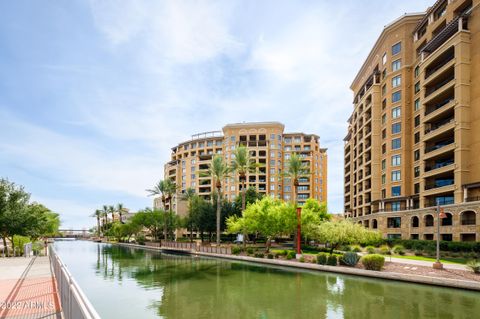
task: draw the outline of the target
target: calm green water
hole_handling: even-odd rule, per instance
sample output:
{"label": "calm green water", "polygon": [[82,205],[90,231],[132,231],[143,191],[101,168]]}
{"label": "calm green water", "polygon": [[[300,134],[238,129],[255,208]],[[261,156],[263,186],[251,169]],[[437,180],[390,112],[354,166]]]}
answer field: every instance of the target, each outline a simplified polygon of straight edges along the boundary
{"label": "calm green water", "polygon": [[259,266],[253,264],[152,252],[136,249],[78,241],[76,242],[56,242],[56,250],[102,318],[260,318],[447,318],[480,318],[480,293],[348,276],[318,272],[296,271],[289,269]]}

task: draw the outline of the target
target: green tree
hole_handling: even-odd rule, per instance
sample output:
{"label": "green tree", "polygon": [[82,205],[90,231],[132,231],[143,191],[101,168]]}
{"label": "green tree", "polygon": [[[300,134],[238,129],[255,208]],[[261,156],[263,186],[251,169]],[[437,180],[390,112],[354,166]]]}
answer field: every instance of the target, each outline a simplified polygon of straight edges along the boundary
{"label": "green tree", "polygon": [[325,203],[321,203],[314,199],[309,198],[302,207],[301,222],[302,234],[307,242],[307,238],[313,238],[315,237],[318,225],[323,222],[331,219],[331,215],[327,211],[327,207]]}
{"label": "green tree", "polygon": [[[13,239],[15,235],[26,235],[27,228],[23,224],[28,221],[29,213],[27,206],[30,196],[29,194],[25,192],[23,187],[15,185],[15,184],[5,179],[0,179],[0,234],[3,241],[4,247],[7,247],[6,239],[8,238],[12,246],[13,251],[15,248]],[[5,255],[9,256],[8,248]]]}
{"label": "green tree", "polygon": [[215,185],[217,193],[216,212],[216,240],[218,246],[220,244],[221,226],[221,195],[222,181],[229,177],[229,174],[231,170],[228,165],[224,162],[223,156],[217,154],[213,157],[212,161],[209,166],[208,171],[208,175],[212,177],[212,181]]}
{"label": "green tree", "polygon": [[136,225],[141,227],[145,227],[147,229],[154,240],[158,240],[162,228],[165,229],[164,226],[166,222],[167,218],[168,212],[162,211],[162,210],[146,208],[146,209],[142,210],[138,212],[132,217],[130,221]]}
{"label": "green tree", "polygon": [[173,231],[175,228],[175,223],[176,221],[172,218],[174,217],[173,210],[172,211],[173,206],[172,204],[173,198],[177,191],[177,187],[175,183],[170,179],[166,179],[164,182],[165,189],[165,193],[168,201],[169,201],[169,214],[166,216],[168,217],[167,222],[167,231]]}
{"label": "green tree", "polygon": [[216,225],[215,220],[215,208],[211,202],[204,200],[202,197],[196,196],[192,199],[192,218],[193,224],[200,234],[203,243],[204,237],[204,233],[209,233],[209,241],[211,241],[211,235],[215,230]]}
{"label": "green tree", "polygon": [[267,252],[269,251],[272,239],[284,235],[289,235],[295,230],[296,218],[294,206],[291,204],[267,196],[259,201],[248,206],[243,213],[241,217],[233,216],[227,219],[228,232],[233,233],[241,231],[246,232],[258,232],[267,238],[266,247]]}
{"label": "green tree", "polygon": [[343,220],[339,221],[327,221],[322,223],[317,226],[313,236],[321,242],[330,244],[331,252],[340,246],[354,244],[367,244],[371,242],[379,241],[381,238],[381,234],[376,231],[366,229],[362,225],[354,223],[349,220]]}

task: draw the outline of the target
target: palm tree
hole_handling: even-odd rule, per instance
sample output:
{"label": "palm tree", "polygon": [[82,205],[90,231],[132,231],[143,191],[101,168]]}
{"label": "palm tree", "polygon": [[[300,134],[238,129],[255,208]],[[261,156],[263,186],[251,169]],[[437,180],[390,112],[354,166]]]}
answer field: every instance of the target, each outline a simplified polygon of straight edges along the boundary
{"label": "palm tree", "polygon": [[[169,217],[173,216],[172,215],[172,202],[173,198],[177,191],[177,187],[175,183],[170,179],[168,179],[164,181],[165,185],[165,192],[167,199],[169,203]],[[170,222],[169,218],[167,218],[166,221]]]}
{"label": "palm tree", "polygon": [[[251,159],[248,149],[244,145],[240,145],[234,152],[234,158],[231,164],[231,170],[236,172],[238,174],[239,182],[242,187],[241,195],[242,203],[241,201],[242,207],[241,206],[242,214],[246,207],[246,189],[247,173],[254,173],[258,166],[255,161]],[[243,243],[244,249],[246,246],[246,240],[247,234],[243,233]]]}
{"label": "palm tree", "polygon": [[187,188],[185,192],[182,196],[182,200],[188,201],[187,202],[187,207],[189,216],[188,217],[190,224],[190,241],[193,242],[193,233],[192,214],[192,200],[197,196],[194,189],[192,188]]}
{"label": "palm tree", "polygon": [[[165,197],[166,191],[166,181],[162,180],[160,180],[152,189],[148,189],[145,191],[149,192],[149,196],[153,196],[160,195],[163,206],[163,208],[165,208],[166,202],[166,195]],[[165,215],[164,228],[164,239],[167,240],[167,225],[166,221],[167,219]],[[166,212],[165,210],[165,214],[166,216]]]}
{"label": "palm tree", "polygon": [[108,212],[111,214],[112,218],[112,224],[114,221],[115,207],[112,205],[111,204],[108,208]]}
{"label": "palm tree", "polygon": [[[292,153],[287,163],[287,167],[285,172],[285,176],[289,177],[292,182],[294,187],[293,196],[294,205],[297,210],[298,203],[297,196],[298,192],[299,180],[302,177],[306,177],[310,175],[308,166],[302,162],[301,157],[296,153]],[[297,249],[297,253],[300,253],[300,248],[298,244],[297,245],[298,236],[300,236],[299,229],[301,220],[299,214],[297,214],[297,231],[294,235],[294,245]]]}
{"label": "palm tree", "polygon": [[100,236],[100,219],[102,216],[102,211],[98,209],[96,210],[95,210],[94,214],[91,215],[91,217],[96,217],[97,223],[97,235]]}
{"label": "palm tree", "polygon": [[129,212],[128,211],[124,206],[122,203],[118,203],[116,207],[116,211],[119,215],[120,222],[123,223],[122,219],[123,213]]}
{"label": "palm tree", "polygon": [[221,207],[221,194],[222,180],[228,178],[230,173],[231,169],[225,162],[222,156],[217,154],[213,158],[211,163],[208,169],[207,174],[212,177],[212,182],[215,182],[215,186],[217,190],[217,202],[216,217],[217,245],[221,244],[220,243],[220,229]]}
{"label": "palm tree", "polygon": [[104,220],[103,225],[103,232],[105,232],[107,223],[108,221],[108,215],[109,209],[107,205],[103,205],[102,214]]}

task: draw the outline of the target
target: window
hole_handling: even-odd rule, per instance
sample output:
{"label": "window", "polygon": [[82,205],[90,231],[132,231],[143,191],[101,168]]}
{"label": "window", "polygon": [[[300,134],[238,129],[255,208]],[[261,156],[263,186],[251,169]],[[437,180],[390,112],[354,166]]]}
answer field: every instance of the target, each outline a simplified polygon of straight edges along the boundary
{"label": "window", "polygon": [[382,184],[383,186],[386,182],[386,175],[384,174],[383,173],[381,178],[382,180]]}
{"label": "window", "polygon": [[392,62],[392,72],[399,70],[401,67],[401,60],[399,59]]}
{"label": "window", "polygon": [[275,134],[271,134],[271,135],[270,139],[273,140],[275,140]]}
{"label": "window", "polygon": [[393,123],[392,126],[392,134],[396,134],[401,132],[401,123],[399,122],[397,123]]}
{"label": "window", "polygon": [[400,76],[396,76],[392,78],[392,88],[395,88],[401,85],[401,76],[399,75]]}
{"label": "window", "polygon": [[414,134],[414,144],[416,144],[420,142],[420,133],[418,132]]}
{"label": "window", "polygon": [[401,100],[401,91],[397,91],[397,92],[392,93],[392,103],[393,103],[397,102]]}
{"label": "window", "polygon": [[414,105],[415,112],[416,111],[420,109],[420,99],[416,99],[418,100],[415,100]]}
{"label": "window", "polygon": [[386,144],[383,144],[382,147],[382,154],[385,154],[386,152]]}
{"label": "window", "polygon": [[392,111],[392,118],[395,119],[400,117],[401,115],[401,107],[395,107],[397,108],[393,108]]}
{"label": "window", "polygon": [[401,217],[389,217],[387,220],[387,227],[390,228],[400,228],[401,226]]}
{"label": "window", "polygon": [[419,92],[420,90],[420,84],[421,83],[417,82],[414,87],[414,90],[415,94]]}
{"label": "window", "polygon": [[270,160],[270,165],[273,166],[275,165],[275,160]]}
{"label": "window", "polygon": [[392,142],[392,150],[399,149],[401,146],[401,138],[395,138],[397,139],[393,139]]}
{"label": "window", "polygon": [[418,127],[420,124],[420,115],[417,115],[414,119],[414,123],[415,127]]}
{"label": "window", "polygon": [[386,161],[384,158],[381,163],[382,169],[383,170],[387,169],[386,168]]}
{"label": "window", "polygon": [[420,152],[419,150],[415,150],[414,153],[414,161],[418,161],[420,158]]}
{"label": "window", "polygon": [[391,210],[393,211],[397,211],[401,210],[401,206],[400,202],[392,202],[391,205]]}
{"label": "window", "polygon": [[386,75],[386,70],[385,68],[382,72],[382,80],[385,79]]}
{"label": "window", "polygon": [[417,66],[416,68],[415,66],[414,74],[415,78],[418,77],[419,73],[419,66]]}
{"label": "window", "polygon": [[386,84],[382,86],[382,96],[385,95],[386,91]]}
{"label": "window", "polygon": [[385,52],[382,57],[382,64],[385,65],[387,61],[387,55]]}
{"label": "window", "polygon": [[284,189],[285,192],[290,192],[291,190],[291,186],[285,186]]}
{"label": "window", "polygon": [[401,196],[401,186],[392,186],[391,190],[392,194],[392,197]]}
{"label": "window", "polygon": [[420,168],[421,167],[417,166],[415,167],[414,168],[414,177],[416,178],[420,176]]}
{"label": "window", "polygon": [[382,194],[381,192],[382,196],[383,199],[386,198],[386,190],[384,189],[382,189]]}
{"label": "window", "polygon": [[275,185],[270,185],[270,190],[273,191],[275,190]]}
{"label": "window", "polygon": [[401,172],[398,170],[394,171],[392,171],[391,174],[391,181],[400,181],[401,179]]}
{"label": "window", "polygon": [[387,100],[385,98],[382,102],[382,110],[385,110],[387,104]]}
{"label": "window", "polygon": [[395,166],[400,166],[401,164],[401,155],[393,155],[391,158],[391,162],[392,164],[390,165]]}
{"label": "window", "polygon": [[275,174],[275,168],[271,168],[270,170],[270,174],[273,174],[271,175]]}
{"label": "window", "polygon": [[386,137],[386,129],[383,129],[382,132],[382,139],[385,139]]}
{"label": "window", "polygon": [[235,142],[235,136],[231,136],[230,139],[231,142]]}
{"label": "window", "polygon": [[401,42],[397,43],[392,46],[392,55],[395,55],[401,52]]}

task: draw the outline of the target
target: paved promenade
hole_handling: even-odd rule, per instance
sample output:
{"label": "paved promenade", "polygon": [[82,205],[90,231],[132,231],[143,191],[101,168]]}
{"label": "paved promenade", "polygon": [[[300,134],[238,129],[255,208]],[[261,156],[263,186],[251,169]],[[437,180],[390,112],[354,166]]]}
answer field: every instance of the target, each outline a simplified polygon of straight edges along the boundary
{"label": "paved promenade", "polygon": [[0,318],[19,319],[58,319],[62,318],[60,304],[52,271],[50,265],[49,257],[33,257],[29,258],[19,257],[14,258],[0,258]]}

